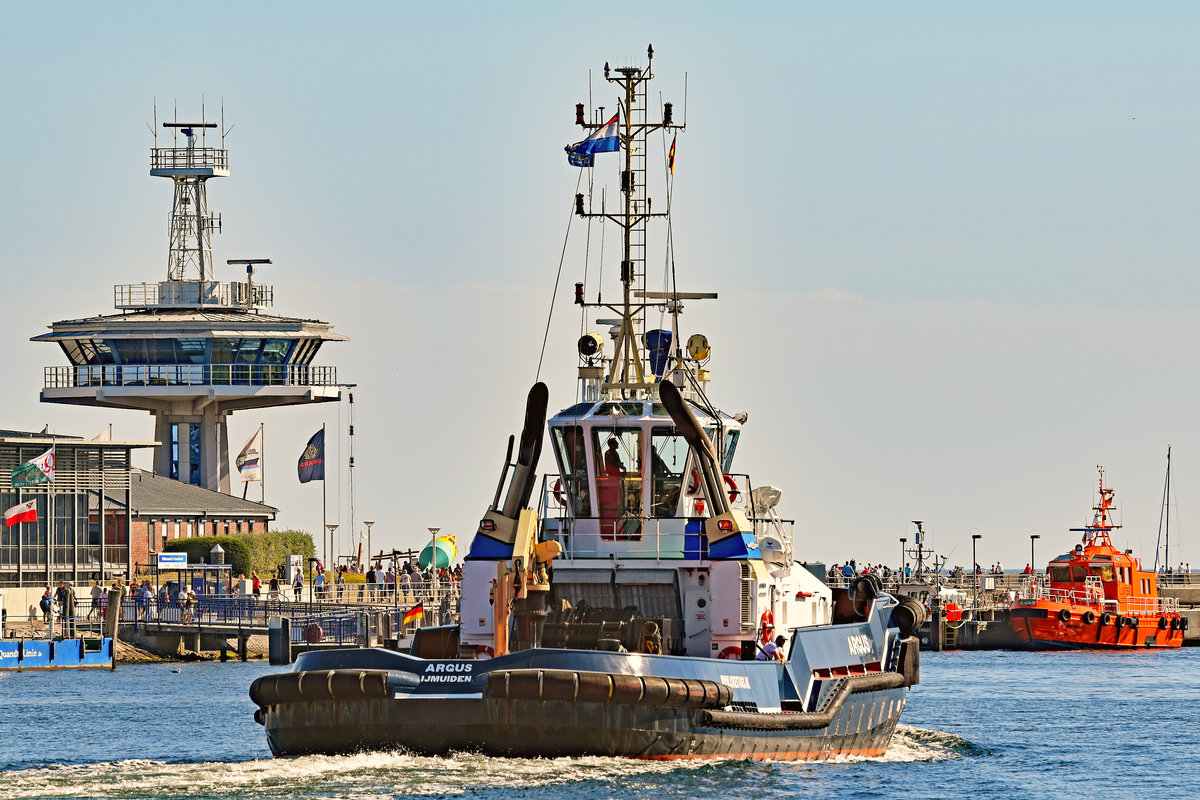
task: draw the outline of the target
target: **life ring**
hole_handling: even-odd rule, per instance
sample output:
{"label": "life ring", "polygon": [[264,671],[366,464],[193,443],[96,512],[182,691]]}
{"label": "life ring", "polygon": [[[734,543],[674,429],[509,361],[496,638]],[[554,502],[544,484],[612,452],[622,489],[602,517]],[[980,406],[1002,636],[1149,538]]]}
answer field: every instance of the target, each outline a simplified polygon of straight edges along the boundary
{"label": "life ring", "polygon": [[561,478],[555,480],[554,486],[552,490],[552,495],[558,506],[562,507],[566,507],[566,502],[562,492],[562,483]]}
{"label": "life ring", "polygon": [[[700,475],[697,468],[693,467],[690,472],[689,478],[686,490],[688,495],[696,496],[699,493],[701,484],[700,479]],[[727,487],[730,502],[736,502],[740,494],[740,489],[735,479],[728,474],[724,474],[723,477]]]}
{"label": "life ring", "polygon": [[1084,624],[1089,625],[1093,624],[1095,622],[1096,618],[1095,612],[1089,609],[1083,613],[1081,618]]}
{"label": "life ring", "polygon": [[769,608],[763,612],[760,618],[760,642],[764,645],[774,638],[774,620],[773,613]]}
{"label": "life ring", "polygon": [[1059,611],[1058,615],[1058,619],[1062,622],[1069,622],[1072,616],[1070,610],[1064,608]]}
{"label": "life ring", "polygon": [[1158,626],[1160,630],[1166,630],[1170,623],[1166,617],[1159,617]]}
{"label": "life ring", "polygon": [[738,485],[735,479],[728,474],[724,474],[723,477],[728,489],[729,498],[730,502],[736,502],[740,492]]}
{"label": "life ring", "polygon": [[718,656],[719,659],[734,660],[741,660],[741,647],[732,645],[723,649]]}
{"label": "life ring", "polygon": [[1100,617],[1100,623],[1101,627],[1106,627],[1111,623],[1112,619],[1112,615],[1107,612],[1103,612]]}
{"label": "life ring", "polygon": [[478,645],[476,648],[476,660],[484,660],[494,658],[494,651],[492,647],[485,645]]}

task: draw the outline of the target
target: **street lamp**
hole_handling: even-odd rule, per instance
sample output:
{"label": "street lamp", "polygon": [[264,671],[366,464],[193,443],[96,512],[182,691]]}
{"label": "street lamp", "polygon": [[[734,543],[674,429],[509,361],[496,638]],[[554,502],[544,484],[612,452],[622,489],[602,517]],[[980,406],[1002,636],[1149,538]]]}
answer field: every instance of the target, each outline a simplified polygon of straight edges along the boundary
{"label": "street lamp", "polygon": [[976,543],[982,536],[982,534],[972,534],[972,572],[974,579],[974,605],[978,607],[978,591],[980,579],[979,571],[976,559]]}
{"label": "street lamp", "polygon": [[[329,552],[333,561],[336,561],[337,557],[334,542],[334,536],[335,532],[339,526],[337,523],[327,523],[325,527],[329,530],[330,542]],[[326,569],[328,569],[328,565],[326,565]],[[325,578],[328,582],[328,577]]]}
{"label": "street lamp", "polygon": [[[438,579],[437,556],[436,540],[437,534],[440,530],[440,527],[428,527],[431,534],[431,557],[432,579],[432,590],[431,601],[433,606],[432,610],[434,614],[438,614]],[[441,620],[437,619],[439,625]]]}
{"label": "street lamp", "polygon": [[367,561],[369,564],[372,552],[371,547],[371,529],[375,521],[371,520],[364,520],[364,524],[367,529]]}
{"label": "street lamp", "polygon": [[1031,574],[1035,574],[1037,571],[1035,553],[1035,541],[1040,538],[1040,535],[1035,533],[1030,533],[1031,547],[1031,559],[1030,564]]}

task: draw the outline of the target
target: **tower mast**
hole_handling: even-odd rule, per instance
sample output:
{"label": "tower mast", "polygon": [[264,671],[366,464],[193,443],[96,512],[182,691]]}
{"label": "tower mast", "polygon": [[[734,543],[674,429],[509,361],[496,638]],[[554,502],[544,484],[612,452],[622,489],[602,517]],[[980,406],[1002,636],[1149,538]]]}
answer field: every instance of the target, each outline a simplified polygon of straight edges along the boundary
{"label": "tower mast", "polygon": [[[652,200],[647,194],[646,168],[647,136],[653,131],[682,130],[685,126],[673,124],[671,103],[664,104],[661,122],[652,122],[648,119],[647,85],[653,78],[652,68],[653,46],[647,48],[648,59],[646,68],[628,66],[612,69],[605,63],[604,80],[618,85],[623,90],[619,108],[623,118],[617,128],[624,159],[621,174],[622,211],[618,214],[585,211],[582,195],[576,195],[576,211],[580,217],[609,219],[621,227],[623,244],[621,265],[622,301],[611,370],[600,391],[608,397],[616,395],[626,396],[651,389],[655,384],[653,377],[648,378],[637,330],[647,303],[634,300],[634,295],[645,290],[646,266],[646,222],[653,217],[667,217],[667,212],[652,212]],[[585,123],[580,105],[577,109],[577,123],[589,131],[603,127],[607,120]],[[576,302],[587,307],[580,293]]]}

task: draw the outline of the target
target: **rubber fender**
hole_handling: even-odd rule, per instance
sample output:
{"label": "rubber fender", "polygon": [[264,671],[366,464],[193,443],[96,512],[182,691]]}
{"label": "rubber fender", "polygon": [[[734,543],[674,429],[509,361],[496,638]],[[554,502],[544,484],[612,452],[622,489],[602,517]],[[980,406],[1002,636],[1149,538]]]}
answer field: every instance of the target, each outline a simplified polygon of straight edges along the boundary
{"label": "rubber fender", "polygon": [[666,678],[655,676],[643,676],[642,681],[644,688],[644,694],[641,702],[650,705],[666,705],[670,696],[670,689]]}
{"label": "rubber fender", "polygon": [[1169,620],[1165,617],[1159,617],[1158,622],[1158,628],[1161,630],[1166,630],[1170,624]]}
{"label": "rubber fender", "polygon": [[542,672],[541,700],[575,701],[578,696],[578,678],[576,672],[564,670],[546,670]]}
{"label": "rubber fender", "polygon": [[1116,627],[1120,628],[1126,626],[1126,618],[1122,615],[1118,614],[1116,618]]}
{"label": "rubber fender", "polygon": [[1188,617],[1180,617],[1180,630],[1184,631],[1188,630],[1189,622]]}
{"label": "rubber fender", "polygon": [[612,702],[623,704],[632,704],[641,702],[645,692],[645,688],[641,678],[635,675],[621,674],[614,674],[610,676],[613,685]]}
{"label": "rubber fender", "polygon": [[295,702],[303,699],[299,690],[299,681],[300,673],[290,673],[277,676],[275,687],[277,696],[277,702]]}
{"label": "rubber fender", "polygon": [[386,682],[387,672],[380,670],[333,670],[329,680],[329,687],[332,698],[339,700],[364,698],[380,698],[387,697],[389,693]]}
{"label": "rubber fender", "polygon": [[913,635],[925,620],[926,614],[924,605],[915,598],[906,596],[901,599],[897,607],[892,611],[891,624],[898,628],[903,636]]}
{"label": "rubber fender", "polygon": [[261,676],[253,681],[249,689],[249,696],[254,703],[261,707],[278,703],[279,697],[276,687],[276,683],[279,676],[275,675]]}
{"label": "rubber fender", "polygon": [[903,687],[906,678],[898,673],[883,673],[870,675],[846,677],[833,695],[822,712],[797,712],[763,713],[715,710],[699,710],[696,715],[696,720],[699,725],[712,727],[751,730],[813,730],[828,727],[840,711],[851,694]]}
{"label": "rubber fender", "polygon": [[1140,625],[1140,618],[1134,616],[1126,617],[1126,626],[1133,628],[1138,628]]}
{"label": "rubber fender", "polygon": [[1105,627],[1109,625],[1112,621],[1112,616],[1109,612],[1105,612],[1100,615],[1100,623],[1101,627]]}
{"label": "rubber fender", "polygon": [[1096,616],[1093,610],[1087,610],[1082,614],[1081,619],[1085,625],[1089,625],[1093,624],[1096,620]]}
{"label": "rubber fender", "polygon": [[669,678],[561,670],[522,669],[488,672],[486,696],[492,698],[549,700],[656,705],[681,708],[721,708],[732,702],[732,689],[724,684],[706,680]]}
{"label": "rubber fender", "polygon": [[611,700],[614,693],[612,676],[606,673],[578,672],[578,684],[577,699],[581,701],[602,702],[607,702]]}
{"label": "rubber fender", "polygon": [[262,707],[258,707],[254,713],[253,718],[256,723],[261,725],[265,725],[265,709]]}
{"label": "rubber fender", "polygon": [[1174,631],[1179,629],[1182,617],[1173,617],[1170,621],[1170,630]]}
{"label": "rubber fender", "polygon": [[1070,610],[1066,609],[1061,609],[1058,613],[1058,619],[1062,622],[1069,622],[1072,617]]}

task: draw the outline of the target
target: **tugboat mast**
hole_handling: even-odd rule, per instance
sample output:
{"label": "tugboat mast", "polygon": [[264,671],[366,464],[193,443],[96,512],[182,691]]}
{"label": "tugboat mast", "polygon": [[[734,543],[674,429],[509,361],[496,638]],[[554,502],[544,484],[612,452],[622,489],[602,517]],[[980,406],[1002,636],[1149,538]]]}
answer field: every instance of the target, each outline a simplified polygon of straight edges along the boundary
{"label": "tugboat mast", "polygon": [[[617,393],[627,396],[651,390],[658,381],[648,378],[637,333],[647,302],[633,302],[635,293],[646,297],[646,222],[653,217],[666,217],[668,212],[652,212],[652,200],[646,192],[647,134],[657,131],[682,131],[686,126],[673,123],[672,103],[664,104],[661,121],[652,123],[648,118],[647,85],[653,78],[652,68],[653,48],[651,44],[647,49],[648,64],[644,69],[632,66],[612,68],[605,63],[604,79],[623,88],[623,98],[619,103],[619,112],[623,118],[617,128],[624,160],[621,176],[622,210],[619,214],[585,211],[582,194],[576,195],[576,213],[583,218],[601,218],[611,220],[622,228],[623,243],[621,267],[622,297],[621,316],[616,336],[612,368],[600,389],[602,396],[611,397]],[[576,123],[587,131],[605,127],[608,121],[585,122],[582,103],[576,106]],[[577,288],[576,302],[585,308],[595,306],[614,307],[601,303],[585,303],[580,284]]]}

